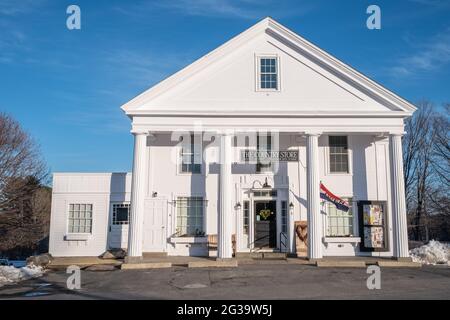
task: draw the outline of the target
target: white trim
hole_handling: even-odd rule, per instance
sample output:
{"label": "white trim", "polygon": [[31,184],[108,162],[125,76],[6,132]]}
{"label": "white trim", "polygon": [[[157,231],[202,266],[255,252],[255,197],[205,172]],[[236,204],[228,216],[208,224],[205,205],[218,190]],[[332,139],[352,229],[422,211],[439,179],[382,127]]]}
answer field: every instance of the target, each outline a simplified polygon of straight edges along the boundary
{"label": "white trim", "polygon": [[[258,92],[280,92],[281,90],[281,74],[280,70],[281,70],[280,56],[277,54],[255,54],[255,91]],[[261,71],[260,66],[261,68],[261,59],[265,59],[263,58],[272,59],[276,59],[276,63],[277,87],[276,89],[270,88],[261,88],[261,83],[260,79]]]}
{"label": "white trim", "polygon": [[324,236],[323,241],[325,244],[330,243],[351,243],[356,245],[360,243],[361,242],[361,238],[359,237],[325,237]]}
{"label": "white trim", "polygon": [[207,236],[201,237],[192,237],[188,236],[190,237],[172,237],[169,239],[171,243],[175,243],[173,244],[180,243],[208,243]]}
{"label": "white trim", "polygon": [[[295,50],[307,56],[317,64],[321,65],[329,71],[338,75],[353,86],[362,91],[379,99],[381,104],[388,106],[392,109],[396,108],[402,110],[399,112],[404,118],[410,115],[417,109],[414,105],[385,88],[337,59],[272,19],[267,17],[232,39],[156,85],[142,93],[130,101],[121,106],[122,110],[129,116],[140,114],[143,112],[140,108],[143,104],[154,99],[161,94],[180,83],[187,80],[193,75],[204,69],[235,50],[260,34],[265,33],[283,40],[291,47]],[[208,111],[204,111],[203,114],[208,114]],[[168,114],[166,110],[163,114]]]}
{"label": "white trim", "polygon": [[[66,222],[66,226],[65,235],[64,239],[66,240],[68,235],[86,235],[90,236],[93,234],[94,226],[94,203],[85,201],[83,202],[77,202],[65,201],[66,211],[66,216],[65,214]],[[69,232],[70,209],[70,208],[71,203],[73,205],[90,205],[92,206],[91,219],[91,231],[88,233],[82,233],[76,232],[78,233],[73,233]],[[87,239],[80,239],[82,240],[86,240],[90,237],[85,238]]]}
{"label": "white trim", "polygon": [[[343,133],[344,134],[326,134],[322,135],[326,138],[325,144],[324,157],[325,172],[327,176],[353,176],[353,156],[351,140],[351,135]],[[347,138],[347,145],[348,167],[348,172],[331,172],[330,167],[331,163],[330,162],[330,154],[329,137],[331,136],[346,136]]]}
{"label": "white trim", "polygon": [[64,237],[64,240],[67,241],[85,241],[89,240],[92,236],[92,234],[90,233],[66,233]]}

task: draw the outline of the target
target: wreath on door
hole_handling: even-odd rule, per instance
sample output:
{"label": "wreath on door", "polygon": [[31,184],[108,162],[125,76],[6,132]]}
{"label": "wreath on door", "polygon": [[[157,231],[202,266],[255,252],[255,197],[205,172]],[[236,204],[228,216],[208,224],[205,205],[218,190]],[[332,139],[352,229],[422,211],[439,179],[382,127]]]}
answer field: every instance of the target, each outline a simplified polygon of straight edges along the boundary
{"label": "wreath on door", "polygon": [[271,215],[271,211],[269,209],[265,209],[260,211],[260,215],[264,220],[268,220],[266,219]]}

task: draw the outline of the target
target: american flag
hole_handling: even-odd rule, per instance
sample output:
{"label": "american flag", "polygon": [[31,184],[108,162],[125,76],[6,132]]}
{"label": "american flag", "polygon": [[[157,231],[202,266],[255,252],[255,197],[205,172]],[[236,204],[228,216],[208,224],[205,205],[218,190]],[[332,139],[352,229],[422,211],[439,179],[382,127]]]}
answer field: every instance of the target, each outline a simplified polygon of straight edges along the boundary
{"label": "american flag", "polygon": [[320,184],[320,198],[326,201],[328,201],[334,204],[338,210],[344,211],[347,212],[349,211],[349,203],[346,201],[337,196],[332,193],[321,183]]}

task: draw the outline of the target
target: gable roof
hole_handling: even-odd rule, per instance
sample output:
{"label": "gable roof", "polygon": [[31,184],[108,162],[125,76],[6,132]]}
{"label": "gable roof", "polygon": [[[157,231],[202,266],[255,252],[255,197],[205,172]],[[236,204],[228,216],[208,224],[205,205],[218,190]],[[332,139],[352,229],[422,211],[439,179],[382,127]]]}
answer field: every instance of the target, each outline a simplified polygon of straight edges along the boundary
{"label": "gable roof", "polygon": [[[155,99],[172,88],[187,80],[224,56],[246,44],[247,42],[261,34],[266,33],[312,61],[331,73],[338,76],[353,87],[363,92],[381,104],[392,110],[385,115],[406,117],[411,115],[416,109],[414,105],[339,60],[269,17],[267,17],[212,51],[139,95],[120,107],[129,116],[135,115],[154,114],[151,110],[141,110],[143,105]],[[157,109],[157,115],[165,112]],[[185,114],[193,114],[186,110]]]}

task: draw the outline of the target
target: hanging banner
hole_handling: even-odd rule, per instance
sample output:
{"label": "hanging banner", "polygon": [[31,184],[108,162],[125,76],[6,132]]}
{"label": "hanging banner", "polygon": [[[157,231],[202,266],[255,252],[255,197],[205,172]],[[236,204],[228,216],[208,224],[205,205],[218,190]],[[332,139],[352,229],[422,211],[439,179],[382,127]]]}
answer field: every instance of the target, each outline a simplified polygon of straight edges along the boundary
{"label": "hanging banner", "polygon": [[349,203],[346,201],[337,196],[332,193],[321,183],[320,184],[320,198],[326,201],[328,201],[334,204],[338,210],[344,211],[347,212],[349,211]]}

